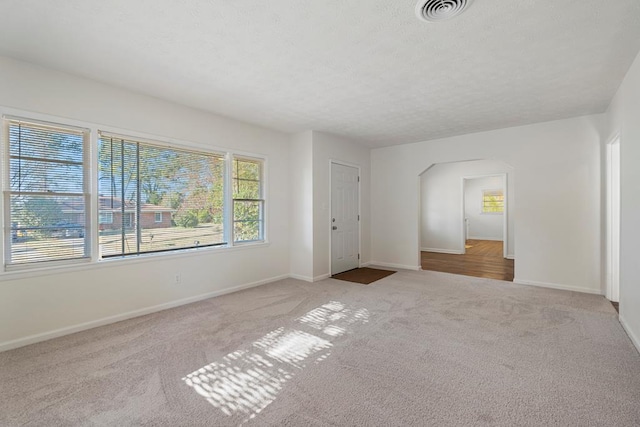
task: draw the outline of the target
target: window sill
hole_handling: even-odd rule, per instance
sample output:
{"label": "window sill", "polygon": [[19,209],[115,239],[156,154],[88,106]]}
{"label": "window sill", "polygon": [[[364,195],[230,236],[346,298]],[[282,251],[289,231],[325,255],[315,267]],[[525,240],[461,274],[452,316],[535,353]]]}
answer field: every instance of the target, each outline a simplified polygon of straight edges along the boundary
{"label": "window sill", "polygon": [[121,266],[141,263],[158,262],[175,259],[198,256],[198,257],[264,248],[271,246],[271,242],[266,241],[257,242],[239,243],[233,246],[228,246],[180,250],[173,252],[150,254],[144,254],[135,256],[119,257],[81,262],[77,262],[61,265],[26,268],[18,270],[5,271],[0,274],[0,282],[4,281],[26,279],[34,277],[56,274],[65,274],[88,270]]}

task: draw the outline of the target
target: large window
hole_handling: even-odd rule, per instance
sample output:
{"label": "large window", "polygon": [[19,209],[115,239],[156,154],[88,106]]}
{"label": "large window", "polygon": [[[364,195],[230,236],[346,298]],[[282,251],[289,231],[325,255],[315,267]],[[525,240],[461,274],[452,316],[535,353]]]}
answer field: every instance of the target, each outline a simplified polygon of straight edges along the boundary
{"label": "large window", "polygon": [[99,211],[101,217],[111,216],[113,222],[100,224],[99,241],[102,257],[122,256],[225,244],[224,237],[224,205],[225,157],[221,154],[197,152],[165,147],[101,132],[98,150],[98,169]]}
{"label": "large window", "polygon": [[264,159],[236,155],[232,153],[201,150],[72,126],[5,116],[2,120],[1,140],[3,149],[2,188],[4,259],[5,270],[27,268],[172,251],[265,241]]}
{"label": "large window", "polygon": [[88,258],[90,252],[86,230],[88,225],[86,212],[90,201],[85,168],[89,132],[83,129],[5,118],[4,123],[5,139],[5,156],[9,161],[4,173],[5,232],[9,231],[11,237],[5,236],[5,265],[31,264],[52,261],[64,261]]}
{"label": "large window", "polygon": [[233,157],[233,230],[234,242],[247,242],[264,240],[264,210],[263,187],[263,160],[239,157]]}

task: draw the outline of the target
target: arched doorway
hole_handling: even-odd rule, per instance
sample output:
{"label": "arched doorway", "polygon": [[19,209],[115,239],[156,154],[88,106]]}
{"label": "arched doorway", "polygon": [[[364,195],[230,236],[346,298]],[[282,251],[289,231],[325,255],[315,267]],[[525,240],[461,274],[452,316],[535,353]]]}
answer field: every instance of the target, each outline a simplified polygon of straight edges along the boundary
{"label": "arched doorway", "polygon": [[515,241],[514,230],[514,168],[504,162],[493,160],[472,160],[466,161],[434,164],[420,175],[420,259],[423,270],[432,270],[512,281],[514,276]]}

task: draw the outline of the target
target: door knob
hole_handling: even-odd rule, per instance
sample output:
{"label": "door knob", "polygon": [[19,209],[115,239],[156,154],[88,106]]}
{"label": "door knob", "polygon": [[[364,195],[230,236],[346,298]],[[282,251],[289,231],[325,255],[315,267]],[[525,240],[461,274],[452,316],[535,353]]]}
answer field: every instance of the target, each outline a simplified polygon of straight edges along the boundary
{"label": "door knob", "polygon": [[337,230],[337,226],[332,226],[332,230]]}

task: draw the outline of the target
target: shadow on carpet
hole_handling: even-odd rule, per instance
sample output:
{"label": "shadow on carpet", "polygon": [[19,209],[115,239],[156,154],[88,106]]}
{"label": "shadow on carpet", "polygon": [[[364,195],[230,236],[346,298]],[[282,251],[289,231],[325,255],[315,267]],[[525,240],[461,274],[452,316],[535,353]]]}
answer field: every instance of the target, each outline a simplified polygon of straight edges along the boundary
{"label": "shadow on carpet", "polygon": [[363,284],[370,284],[376,281],[395,273],[395,271],[375,269],[373,268],[363,267],[365,268],[359,268],[340,273],[332,276],[332,278],[340,280],[358,283]]}

